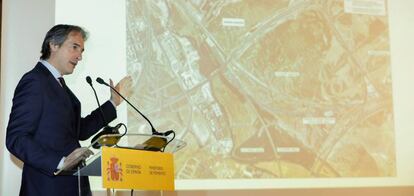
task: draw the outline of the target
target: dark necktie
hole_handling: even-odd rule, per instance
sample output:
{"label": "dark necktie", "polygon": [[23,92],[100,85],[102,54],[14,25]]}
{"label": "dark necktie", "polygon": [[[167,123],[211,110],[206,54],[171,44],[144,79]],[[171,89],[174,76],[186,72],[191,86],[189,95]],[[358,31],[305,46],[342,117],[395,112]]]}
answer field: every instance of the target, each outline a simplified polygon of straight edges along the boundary
{"label": "dark necktie", "polygon": [[75,116],[76,116],[75,107],[76,109],[75,105],[73,97],[72,97],[73,95],[70,90],[67,86],[63,77],[59,77],[58,79],[64,90],[68,96],[69,99],[72,106],[72,110],[74,118],[72,118],[72,123],[74,127],[74,129],[76,129]]}
{"label": "dark necktie", "polygon": [[72,99],[72,94],[70,90],[67,86],[63,77],[59,77],[58,79],[62,87],[70,99],[72,103],[73,102]]}
{"label": "dark necktie", "polygon": [[65,90],[67,90],[68,86],[67,88],[64,78],[63,80],[63,77],[59,77],[58,79],[60,83]]}

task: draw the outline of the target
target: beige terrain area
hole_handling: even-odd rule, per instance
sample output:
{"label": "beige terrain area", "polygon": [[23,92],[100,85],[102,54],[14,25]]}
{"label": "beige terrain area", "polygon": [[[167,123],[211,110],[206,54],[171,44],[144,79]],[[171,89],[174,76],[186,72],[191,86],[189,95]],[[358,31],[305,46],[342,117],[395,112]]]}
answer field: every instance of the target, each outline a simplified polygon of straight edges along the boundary
{"label": "beige terrain area", "polygon": [[[177,179],[219,179],[341,177],[373,177],[396,176],[396,171],[392,87],[390,68],[388,19],[385,0],[337,0],[333,1],[281,0],[127,0],[127,53],[128,73],[134,77],[134,92],[131,98],[152,121],[158,131],[175,130],[177,138],[185,141],[188,145],[175,155]],[[128,125],[131,132],[150,133],[150,126],[132,110],[128,110]]]}

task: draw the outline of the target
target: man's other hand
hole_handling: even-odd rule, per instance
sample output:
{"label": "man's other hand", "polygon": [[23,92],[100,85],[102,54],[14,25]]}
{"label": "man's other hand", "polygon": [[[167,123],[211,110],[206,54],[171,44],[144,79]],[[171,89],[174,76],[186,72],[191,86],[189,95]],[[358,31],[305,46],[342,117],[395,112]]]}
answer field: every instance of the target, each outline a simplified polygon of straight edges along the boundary
{"label": "man's other hand", "polygon": [[81,147],[76,149],[65,158],[62,169],[65,170],[69,170],[76,166],[79,162],[84,160],[90,156],[93,155],[93,152],[87,148],[85,147]]}
{"label": "man's other hand", "polygon": [[[129,97],[130,93],[131,95],[131,90],[132,80],[131,76],[127,76],[125,77],[119,81],[119,83],[115,86],[114,87],[113,82],[110,78],[110,86],[112,86],[114,88],[125,97]],[[110,98],[113,103],[117,106],[121,103],[122,103],[123,99],[114,91],[111,88],[111,96]]]}

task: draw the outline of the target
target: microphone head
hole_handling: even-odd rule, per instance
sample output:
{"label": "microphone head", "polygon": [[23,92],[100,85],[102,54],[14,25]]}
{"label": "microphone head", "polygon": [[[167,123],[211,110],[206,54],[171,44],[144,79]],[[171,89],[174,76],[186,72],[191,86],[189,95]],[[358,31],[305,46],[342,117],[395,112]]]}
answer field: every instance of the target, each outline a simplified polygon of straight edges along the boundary
{"label": "microphone head", "polygon": [[86,78],[87,84],[88,82],[91,86],[92,84],[92,80],[90,76],[87,76]]}
{"label": "microphone head", "polygon": [[96,80],[98,83],[108,86],[108,85],[102,78],[98,77]]}

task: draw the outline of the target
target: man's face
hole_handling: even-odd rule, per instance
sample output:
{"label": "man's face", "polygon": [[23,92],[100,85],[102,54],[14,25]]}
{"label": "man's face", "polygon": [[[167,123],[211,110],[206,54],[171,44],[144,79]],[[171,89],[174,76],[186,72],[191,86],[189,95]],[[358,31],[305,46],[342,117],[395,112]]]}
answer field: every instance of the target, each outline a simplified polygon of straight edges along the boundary
{"label": "man's face", "polygon": [[84,50],[84,40],[80,32],[70,32],[67,38],[61,46],[50,44],[51,50],[51,54],[49,60],[48,58],[49,63],[53,65],[62,75],[67,75],[73,73],[74,69],[78,62],[78,61],[82,60],[82,54]]}

